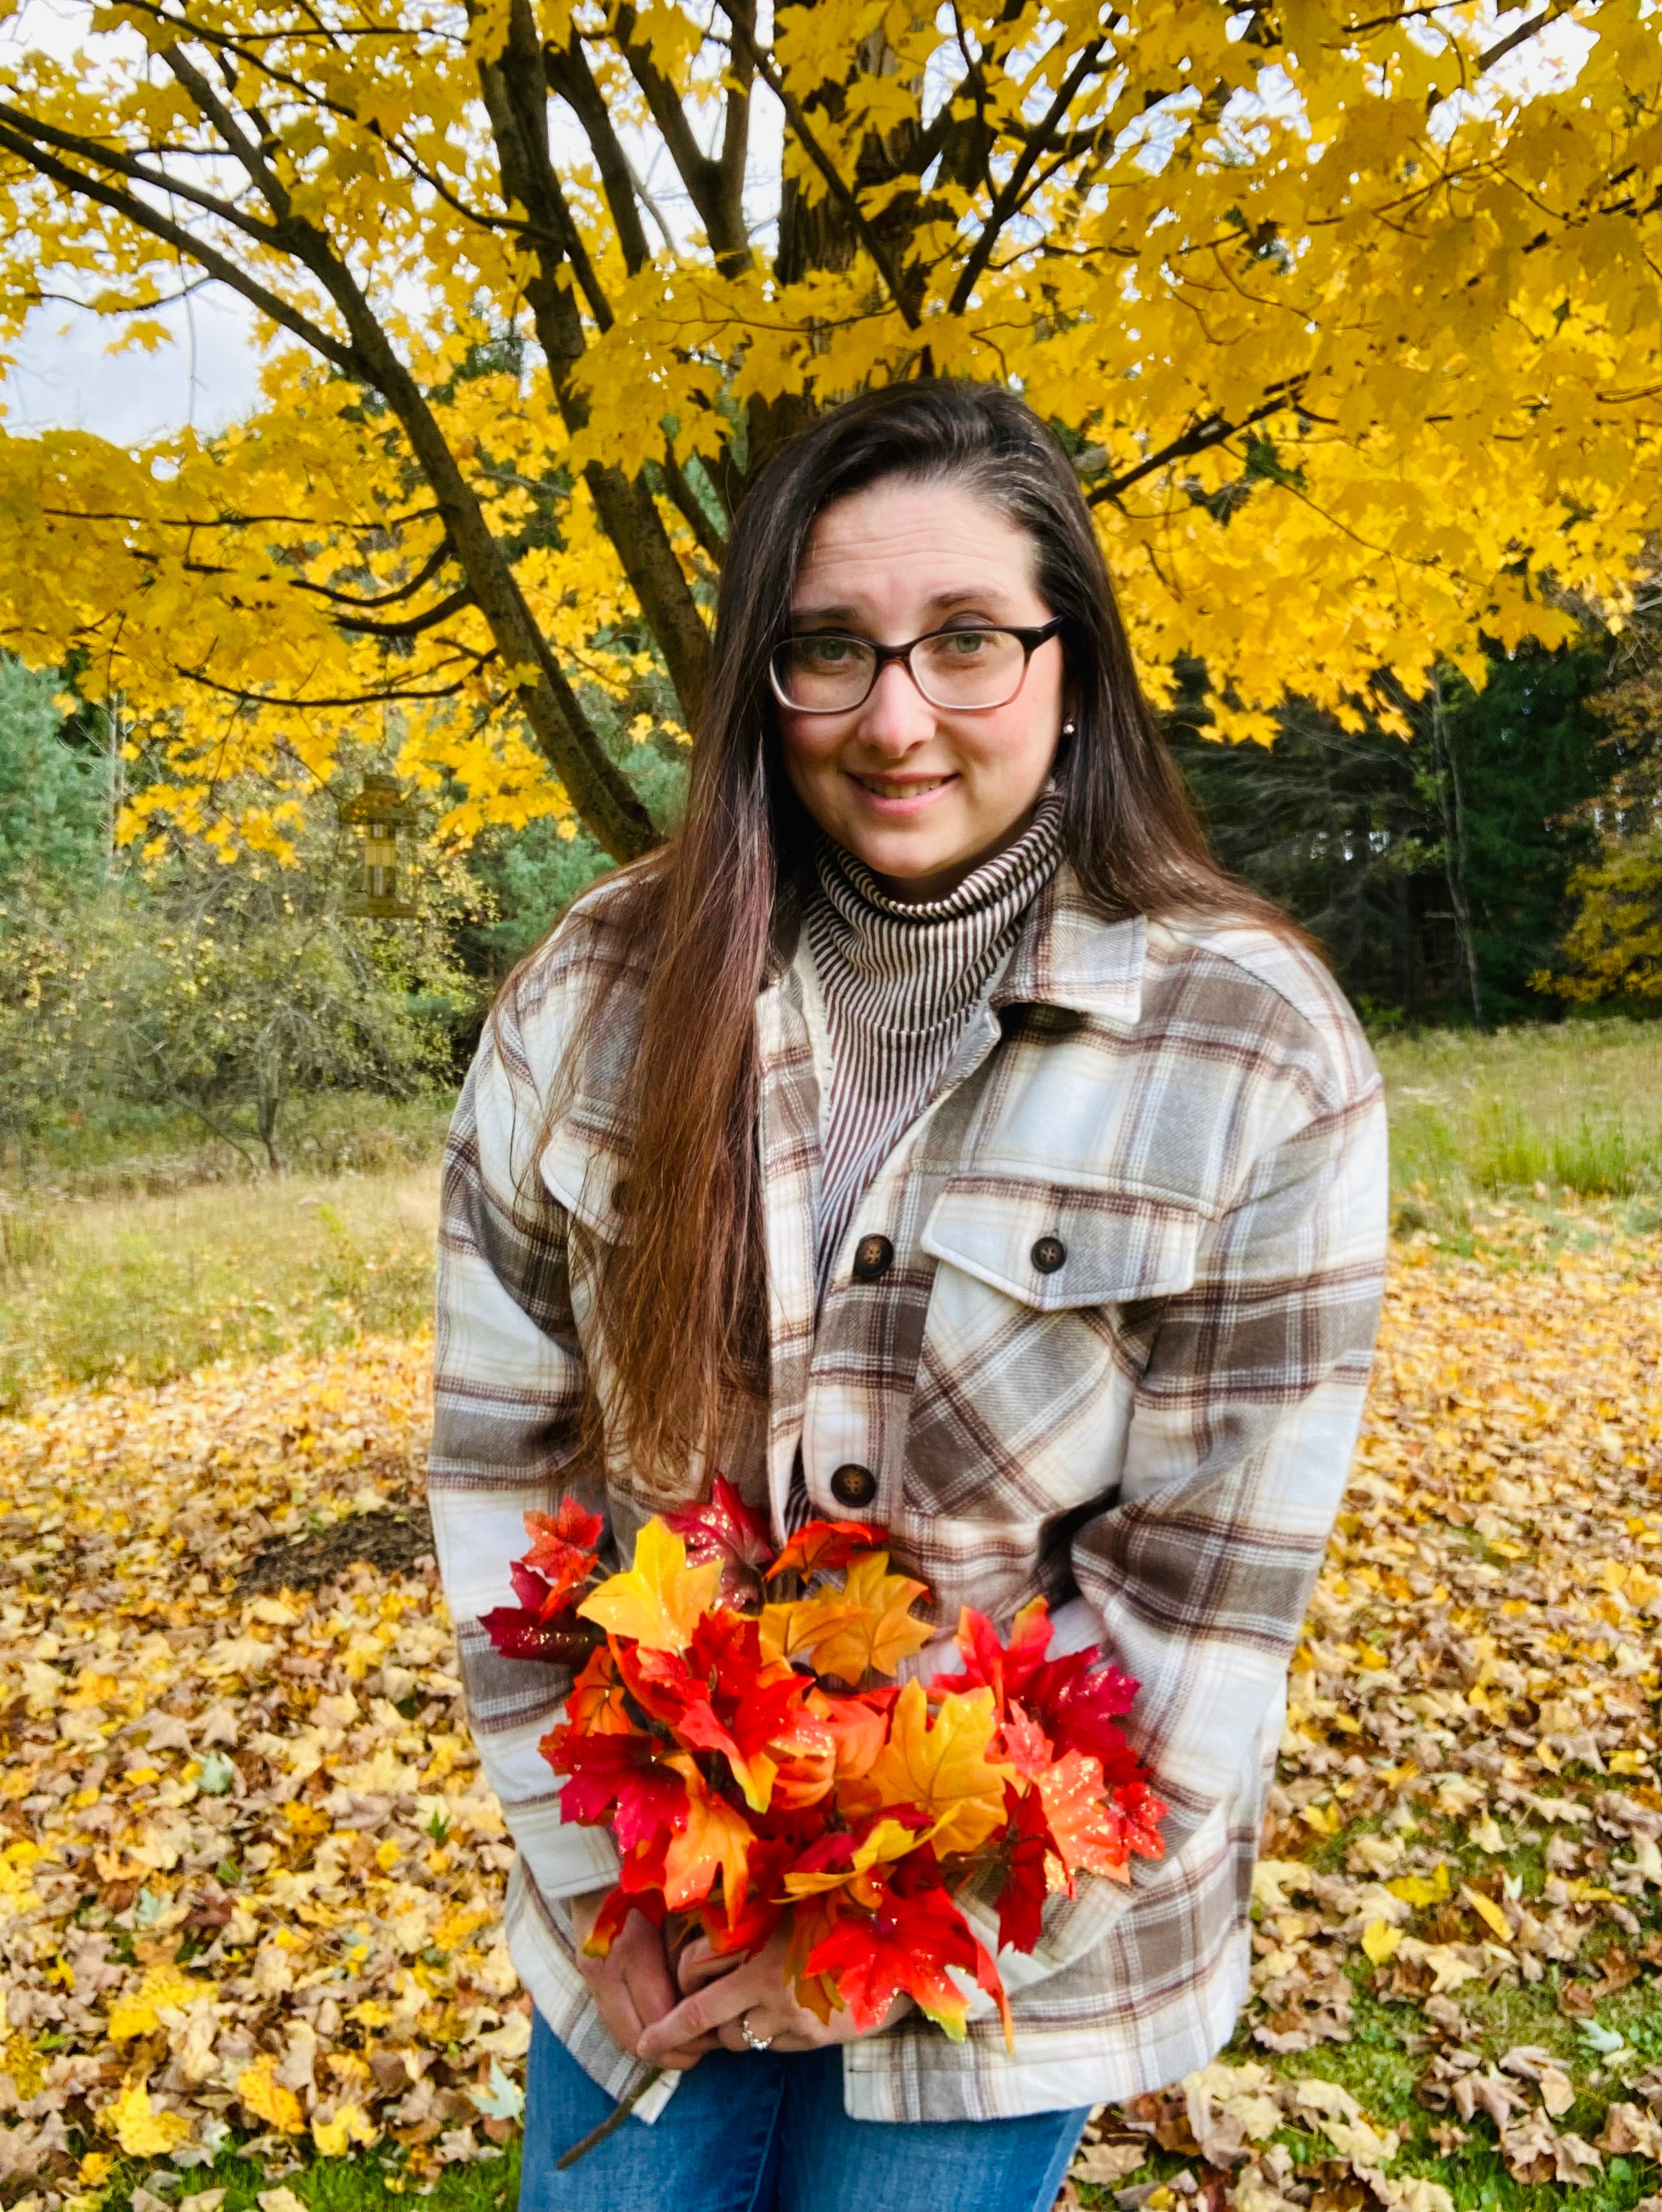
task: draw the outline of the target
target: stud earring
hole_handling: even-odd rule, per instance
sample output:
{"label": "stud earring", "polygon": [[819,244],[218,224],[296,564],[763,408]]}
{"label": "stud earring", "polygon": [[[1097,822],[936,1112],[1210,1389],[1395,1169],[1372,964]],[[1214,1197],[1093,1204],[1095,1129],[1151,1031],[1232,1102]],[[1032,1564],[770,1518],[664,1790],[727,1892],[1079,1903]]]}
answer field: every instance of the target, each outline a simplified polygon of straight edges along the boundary
{"label": "stud earring", "polygon": [[1071,737],[1075,732],[1075,723],[1071,718],[1062,722],[1061,734],[1065,737]]}

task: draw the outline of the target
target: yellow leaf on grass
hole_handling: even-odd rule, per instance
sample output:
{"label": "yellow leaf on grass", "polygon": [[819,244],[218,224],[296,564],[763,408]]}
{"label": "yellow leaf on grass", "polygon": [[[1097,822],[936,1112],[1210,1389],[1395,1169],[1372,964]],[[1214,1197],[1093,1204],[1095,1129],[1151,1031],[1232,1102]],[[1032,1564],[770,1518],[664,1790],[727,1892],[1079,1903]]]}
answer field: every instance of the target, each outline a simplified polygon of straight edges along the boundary
{"label": "yellow leaf on grass", "polygon": [[266,2054],[242,2070],[236,2081],[236,2095],[250,2114],[284,2133],[299,2134],[306,2126],[304,2112],[296,2095],[273,2079],[273,2060]]}
{"label": "yellow leaf on grass", "polygon": [[310,2130],[318,2150],[327,2157],[344,2156],[353,2142],[368,2148],[379,2139],[379,2130],[360,2105],[350,2102],[343,2105],[329,2120],[314,2118]]}
{"label": "yellow leaf on grass", "polygon": [[168,2154],[189,2139],[192,2124],[182,2113],[154,2108],[146,2085],[140,2081],[128,2083],[114,2100],[100,2114],[100,2125],[116,2137],[123,2151],[131,2156],[157,2156]]}
{"label": "yellow leaf on grass", "polygon": [[690,1643],[700,1613],[714,1603],[721,1579],[721,1564],[719,1559],[693,1569],[687,1565],[685,1544],[655,1517],[644,1524],[637,1540],[633,1566],[628,1573],[611,1577],[578,1607],[580,1614],[616,1634],[631,1638],[648,1649],[681,1653]]}
{"label": "yellow leaf on grass", "polygon": [[1474,1911],[1501,1941],[1510,1942],[1512,1932],[1505,1914],[1494,1901],[1469,1885],[1462,1884],[1459,1893],[1462,1899]]}
{"label": "yellow leaf on grass", "polygon": [[911,1805],[929,1814],[934,1825],[926,1832],[938,1852],[973,1850],[1001,1825],[1005,1817],[1004,1788],[1014,1776],[1011,1766],[989,1761],[984,1754],[998,1723],[991,1688],[946,1696],[932,1719],[922,1685],[914,1681],[905,1685],[894,1707],[889,1739],[864,1781],[849,1785],[848,1796],[873,1806]]}
{"label": "yellow leaf on grass", "polygon": [[1390,1881],[1386,1886],[1393,1894],[1415,1907],[1425,1907],[1446,1901],[1452,1893],[1452,1885],[1446,1863],[1440,1862],[1431,1876],[1408,1875]]}
{"label": "yellow leaf on grass", "polygon": [[1368,1923],[1361,1936],[1361,1946],[1369,1960],[1376,1966],[1383,1965],[1395,1954],[1402,1941],[1402,1931],[1382,1918],[1376,1918]]}

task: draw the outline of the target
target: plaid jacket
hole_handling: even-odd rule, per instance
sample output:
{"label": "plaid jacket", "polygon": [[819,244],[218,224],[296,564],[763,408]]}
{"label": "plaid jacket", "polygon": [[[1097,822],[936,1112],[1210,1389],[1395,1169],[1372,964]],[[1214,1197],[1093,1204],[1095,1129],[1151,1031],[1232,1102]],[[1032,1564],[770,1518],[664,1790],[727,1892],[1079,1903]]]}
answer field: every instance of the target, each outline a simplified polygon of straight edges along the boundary
{"label": "plaid jacket", "polygon": [[[853,2116],[885,2120],[995,2117],[1121,2098],[1164,2085],[1206,2062],[1227,2039],[1248,1982],[1247,1905],[1263,1798],[1282,1728],[1286,1669],[1344,1483],[1370,1364],[1385,1245],[1387,1172],[1381,1087],[1362,1036],[1332,980],[1300,950],[1255,927],[1097,918],[1065,866],[1040,896],[938,1096],[894,1149],[858,1208],[816,1313],[814,1238],[825,1047],[804,954],[787,944],[758,1000],[771,1370],[767,1413],[722,1438],[721,1460],[746,1497],[782,1516],[799,1450],[813,1510],[845,1517],[851,1468],[875,1480],[867,1512],[892,1530],[898,1562],[928,1583],[944,1638],[967,1602],[1001,1624],[1043,1592],[1072,1645],[1100,1641],[1141,1686],[1129,1726],[1170,1808],[1164,1861],[1136,1863],[1130,1889],[1086,1876],[1075,1898],[1052,1897],[1037,1954],[1001,1957],[1017,2028],[1014,2057],[987,2015],[956,2045],[919,2017],[844,2050],[845,2104]],[[590,2075],[617,2094],[632,2069],[606,2037],[572,1960],[561,1900],[608,1880],[616,1863],[603,1836],[560,1823],[557,1786],[536,1750],[566,1686],[551,1668],[495,1657],[476,1616],[508,1598],[508,1562],[523,1548],[521,1515],[571,1487],[606,1513],[625,1556],[644,1514],[619,1464],[600,1494],[567,1474],[585,1364],[606,1405],[609,1375],[592,1291],[630,1139],[626,1082],[637,992],[604,886],[575,908],[488,1030],[454,1117],[442,1203],[431,1505],[478,1744],[520,1850],[508,1907],[512,1953],[539,2008]],[[623,970],[614,1016],[537,1153],[563,1039],[600,975]],[[894,1249],[880,1279],[855,1279],[855,1245],[878,1233]]]}

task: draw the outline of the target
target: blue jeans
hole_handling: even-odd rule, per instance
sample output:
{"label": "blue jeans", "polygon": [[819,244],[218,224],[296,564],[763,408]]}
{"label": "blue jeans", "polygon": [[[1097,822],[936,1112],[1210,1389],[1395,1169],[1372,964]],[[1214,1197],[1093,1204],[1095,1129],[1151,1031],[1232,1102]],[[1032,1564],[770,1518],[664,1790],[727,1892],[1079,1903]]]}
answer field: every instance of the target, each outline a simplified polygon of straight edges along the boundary
{"label": "blue jeans", "polygon": [[649,2127],[632,2118],[569,2171],[556,2172],[555,2160],[612,2111],[612,2101],[581,2070],[538,2015],[530,2051],[519,2212],[1050,2212],[1087,2118],[1089,2107],[1002,2120],[898,2124],[851,2120],[843,2111],[841,2051],[836,2047],[801,2054],[709,2052],[681,2081],[664,2113]]}

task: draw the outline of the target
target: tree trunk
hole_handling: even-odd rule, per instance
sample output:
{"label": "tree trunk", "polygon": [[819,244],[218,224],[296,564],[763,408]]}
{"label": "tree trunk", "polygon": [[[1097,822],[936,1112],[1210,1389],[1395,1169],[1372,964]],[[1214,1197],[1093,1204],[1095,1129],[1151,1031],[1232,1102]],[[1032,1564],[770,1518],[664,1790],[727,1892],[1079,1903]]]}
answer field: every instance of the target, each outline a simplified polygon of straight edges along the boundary
{"label": "tree trunk", "polygon": [[1455,753],[1447,732],[1440,672],[1433,677],[1431,726],[1438,793],[1442,821],[1445,874],[1451,899],[1459,957],[1476,1027],[1483,1030],[1487,1025],[1469,901],[1465,886],[1464,821]]}

